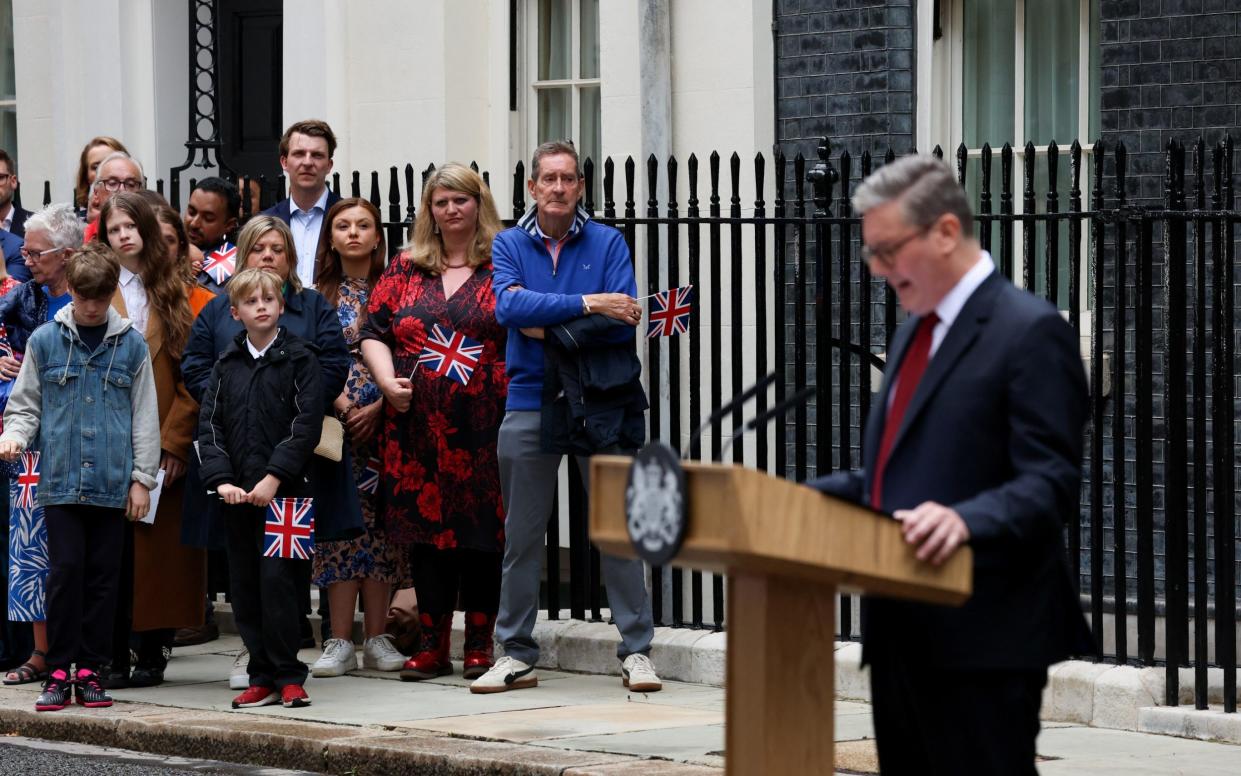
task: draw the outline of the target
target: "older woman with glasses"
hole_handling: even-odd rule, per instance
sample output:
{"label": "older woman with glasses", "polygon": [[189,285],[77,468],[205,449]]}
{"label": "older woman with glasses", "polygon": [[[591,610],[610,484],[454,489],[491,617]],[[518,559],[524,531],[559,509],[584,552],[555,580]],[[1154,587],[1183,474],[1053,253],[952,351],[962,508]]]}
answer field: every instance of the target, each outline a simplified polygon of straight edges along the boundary
{"label": "older woman with glasses", "polygon": [[[29,218],[26,225],[26,241],[21,252],[33,277],[0,299],[0,323],[6,332],[9,355],[0,356],[0,381],[11,382],[19,372],[21,355],[33,330],[49,320],[70,301],[66,276],[67,262],[74,249],[82,244],[82,225],[70,204],[56,204],[45,208]],[[4,684],[21,684],[38,681],[46,677],[47,636],[44,591],[47,573],[46,528],[33,490],[10,486],[9,517],[9,563],[8,620],[33,623],[34,650],[26,663],[5,675]]]}

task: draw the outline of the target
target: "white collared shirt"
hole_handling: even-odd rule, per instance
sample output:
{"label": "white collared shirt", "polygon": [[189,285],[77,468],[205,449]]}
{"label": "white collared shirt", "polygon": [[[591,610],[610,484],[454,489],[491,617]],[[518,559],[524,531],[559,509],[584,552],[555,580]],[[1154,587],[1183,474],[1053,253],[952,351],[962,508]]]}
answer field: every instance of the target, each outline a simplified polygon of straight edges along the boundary
{"label": "white collared shirt", "polygon": [[950,328],[971,296],[996,268],[989,252],[983,250],[978,260],[942,299],[935,309],[939,321],[933,329],[930,356],[934,356]]}
{"label": "white collared shirt", "polygon": [[12,202],[10,202],[7,211],[2,219],[0,219],[0,228],[6,231],[11,231],[12,222],[15,214],[16,209]]}
{"label": "white collared shirt", "polygon": [[145,335],[148,321],[148,306],[147,293],[140,277],[123,266],[120,268],[119,285],[126,308],[127,316],[136,330]]}
{"label": "white collared shirt", "polygon": [[328,198],[328,190],[326,186],[323,192],[315,204],[308,210],[302,210],[290,197],[290,227],[297,252],[295,268],[304,288],[313,288],[314,263]]}
{"label": "white collared shirt", "polygon": [[271,347],[274,343],[277,337],[274,336],[268,344],[261,349],[256,348],[248,335],[246,339],[246,344],[250,354],[256,360],[260,359]]}

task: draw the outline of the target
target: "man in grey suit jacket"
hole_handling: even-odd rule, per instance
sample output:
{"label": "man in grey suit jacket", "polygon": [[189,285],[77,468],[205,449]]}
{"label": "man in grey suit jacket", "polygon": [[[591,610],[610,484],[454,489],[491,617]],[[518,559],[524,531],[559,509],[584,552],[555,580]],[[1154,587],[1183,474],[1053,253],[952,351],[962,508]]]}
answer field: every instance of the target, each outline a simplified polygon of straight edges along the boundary
{"label": "man in grey suit jacket", "polygon": [[904,537],[922,561],[940,565],[967,542],[974,551],[974,593],[961,608],[871,598],[863,601],[863,660],[870,665],[877,745],[883,774],[1033,774],[1039,709],[1048,665],[1091,648],[1091,640],[1064,553],[1064,523],[1079,506],[1082,433],[1087,411],[1087,391],[1076,335],[1052,305],[1008,283],[973,237],[973,217],[965,195],[948,165],[931,156],[910,156],[884,167],[863,182],[852,201],[863,217],[864,255],[872,274],[885,278],[910,316],[893,337],[883,384],[865,425],[863,469],[814,480],[810,485],[888,513],[903,523]]}

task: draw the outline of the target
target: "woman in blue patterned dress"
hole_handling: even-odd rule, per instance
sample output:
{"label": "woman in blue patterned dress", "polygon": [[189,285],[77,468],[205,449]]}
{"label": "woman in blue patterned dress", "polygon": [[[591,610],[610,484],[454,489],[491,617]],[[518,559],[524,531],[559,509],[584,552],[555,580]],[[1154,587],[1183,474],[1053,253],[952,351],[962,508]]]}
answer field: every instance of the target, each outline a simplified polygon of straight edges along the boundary
{"label": "woman in blue patterned dress", "polygon": [[346,385],[334,404],[352,446],[354,472],[367,533],[353,540],[318,543],[314,557],[314,584],[328,591],[332,638],[325,641],[322,655],[310,669],[315,677],[338,676],[357,667],[352,631],[356,604],[360,591],[364,605],[363,668],[390,671],[401,669],[405,659],[384,630],[392,587],[405,579],[404,554],[390,546],[375,518],[375,503],[379,473],[377,435],[382,417],[383,400],[379,390],[362,361],[358,341],[372,288],[383,271],[387,254],[379,211],[367,200],[357,198],[340,200],[325,214],[315,266],[315,287],[337,310],[353,359]]}

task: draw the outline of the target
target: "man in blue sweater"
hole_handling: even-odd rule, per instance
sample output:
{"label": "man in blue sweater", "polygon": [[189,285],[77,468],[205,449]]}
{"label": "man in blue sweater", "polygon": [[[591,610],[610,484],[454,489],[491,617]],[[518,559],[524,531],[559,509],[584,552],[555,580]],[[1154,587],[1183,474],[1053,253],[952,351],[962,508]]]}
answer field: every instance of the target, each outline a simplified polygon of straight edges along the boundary
{"label": "man in blue sweater", "polygon": [[[636,347],[634,328],[642,318],[628,249],[619,231],[597,223],[578,205],[584,186],[578,156],[571,142],[557,141],[541,144],[532,157],[529,191],[534,204],[517,225],[496,236],[492,258],[497,320],[509,329],[506,366],[509,382],[506,414],[499,433],[498,454],[506,516],[501,600],[495,630],[507,653],[470,687],[473,693],[490,693],[535,686],[539,646],[532,636],[537,614],[543,539],[551,511],[561,453],[544,451],[541,410],[544,404],[544,330],[594,315],[592,341],[631,355]],[[653,620],[641,561],[602,556],[600,563],[613,618],[622,637],[618,650],[624,683],[631,691],[656,692],[662,685],[648,657],[653,633]],[[593,452],[622,452],[637,445],[616,428]],[[577,457],[585,482],[588,469],[586,455]]]}

